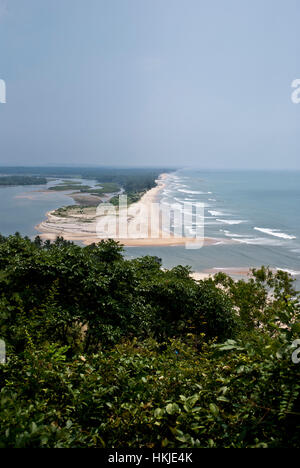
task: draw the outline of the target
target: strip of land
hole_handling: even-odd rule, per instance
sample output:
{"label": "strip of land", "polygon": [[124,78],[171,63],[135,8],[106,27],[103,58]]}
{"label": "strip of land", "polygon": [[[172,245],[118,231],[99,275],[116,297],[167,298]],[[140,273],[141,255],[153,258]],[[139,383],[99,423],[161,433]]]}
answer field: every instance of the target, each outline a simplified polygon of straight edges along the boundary
{"label": "strip of land", "polygon": [[240,267],[241,268],[234,267],[230,268],[230,267],[226,268],[214,268],[205,270],[201,272],[193,272],[190,276],[197,281],[212,278],[217,274],[221,272],[237,280],[241,278],[245,278],[251,275],[251,268],[245,267],[246,268]]}
{"label": "strip of land", "polygon": [[[77,205],[72,206],[47,213],[47,219],[35,227],[43,240],[54,240],[59,236],[63,237],[67,240],[80,242],[86,245],[99,242],[107,237],[101,237],[97,231],[97,224],[100,220],[95,207],[84,207]],[[171,233],[167,233],[159,231],[154,238],[149,232],[148,236],[133,238],[120,238],[117,234],[115,239],[126,246],[177,246],[189,244],[192,247],[194,243],[196,247],[199,243],[199,239],[192,239],[185,237],[176,236]],[[139,201],[131,205],[131,212],[137,213],[127,217],[128,231],[134,223],[141,210],[149,212],[152,204],[157,202],[159,194],[164,188],[169,174],[161,174],[155,187],[146,192]],[[213,245],[218,243],[219,239],[206,238],[203,242],[204,245]],[[148,218],[143,221],[148,224]],[[109,221],[109,215],[105,220]],[[104,218],[102,223],[105,224]],[[143,233],[143,225],[141,229]],[[111,238],[115,237],[109,236]]]}

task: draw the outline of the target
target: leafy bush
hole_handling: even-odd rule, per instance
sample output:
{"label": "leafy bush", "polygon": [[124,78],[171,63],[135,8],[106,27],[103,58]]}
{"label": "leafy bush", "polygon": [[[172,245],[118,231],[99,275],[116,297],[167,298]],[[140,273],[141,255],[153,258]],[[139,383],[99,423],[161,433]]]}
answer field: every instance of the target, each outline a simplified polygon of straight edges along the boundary
{"label": "leafy bush", "polygon": [[6,342],[8,353],[7,363],[0,366],[0,447],[89,447],[108,448],[267,447],[299,447],[300,409],[300,367],[291,361],[292,344],[299,336],[299,297],[289,276],[283,272],[274,273],[266,268],[255,271],[249,281],[234,282],[222,273],[213,279],[198,282],[191,279],[189,268],[180,266],[168,271],[162,270],[160,258],[152,257],[124,260],[122,247],[113,240],[82,248],[60,238],[55,243],[43,242],[37,237],[34,242],[16,235],[8,238],[0,237],[0,335]]}

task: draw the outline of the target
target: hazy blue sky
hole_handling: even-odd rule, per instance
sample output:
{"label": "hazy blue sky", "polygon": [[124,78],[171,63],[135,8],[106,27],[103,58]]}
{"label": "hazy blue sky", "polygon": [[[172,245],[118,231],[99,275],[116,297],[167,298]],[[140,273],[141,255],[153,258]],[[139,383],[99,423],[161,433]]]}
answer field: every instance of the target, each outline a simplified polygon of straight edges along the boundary
{"label": "hazy blue sky", "polygon": [[300,106],[291,103],[291,82],[300,76],[300,0],[0,0],[0,78],[7,82],[7,104],[0,104],[0,164],[24,164],[171,165],[223,168],[300,168]]}

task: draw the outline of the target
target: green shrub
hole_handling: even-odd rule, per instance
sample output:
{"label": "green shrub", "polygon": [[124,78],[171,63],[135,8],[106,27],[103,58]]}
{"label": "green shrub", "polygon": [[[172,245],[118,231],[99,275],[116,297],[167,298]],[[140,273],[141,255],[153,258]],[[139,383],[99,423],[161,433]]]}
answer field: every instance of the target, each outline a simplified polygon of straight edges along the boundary
{"label": "green shrub", "polygon": [[209,280],[197,282],[191,278],[189,268],[180,266],[165,272],[158,257],[145,257],[133,260],[124,259],[122,246],[112,240],[82,248],[59,238],[53,244],[36,238],[34,242],[17,234],[8,238],[0,237],[0,337],[6,341],[7,363],[0,366],[0,447],[7,447],[189,448],[198,447],[299,447],[300,411],[300,367],[292,362],[292,343],[300,336],[299,297],[289,276],[283,272],[274,273],[268,269],[254,270],[251,280],[235,282],[223,274]]}

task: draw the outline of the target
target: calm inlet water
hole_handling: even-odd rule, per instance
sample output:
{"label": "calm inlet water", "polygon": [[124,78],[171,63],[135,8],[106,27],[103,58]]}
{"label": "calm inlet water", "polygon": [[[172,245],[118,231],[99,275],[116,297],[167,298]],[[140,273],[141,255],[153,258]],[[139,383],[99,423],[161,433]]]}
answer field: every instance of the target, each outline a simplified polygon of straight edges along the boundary
{"label": "calm inlet water", "polygon": [[[34,186],[0,187],[0,234],[7,236],[19,232],[23,235],[28,235],[31,239],[39,233],[35,230],[35,226],[45,219],[48,211],[54,210],[62,206],[73,205],[74,203],[73,199],[66,194],[69,192],[64,192],[46,191],[51,186],[56,185],[62,182],[62,180],[55,180],[46,185]],[[95,181],[73,178],[72,180],[80,181],[84,185],[95,186]]]}

